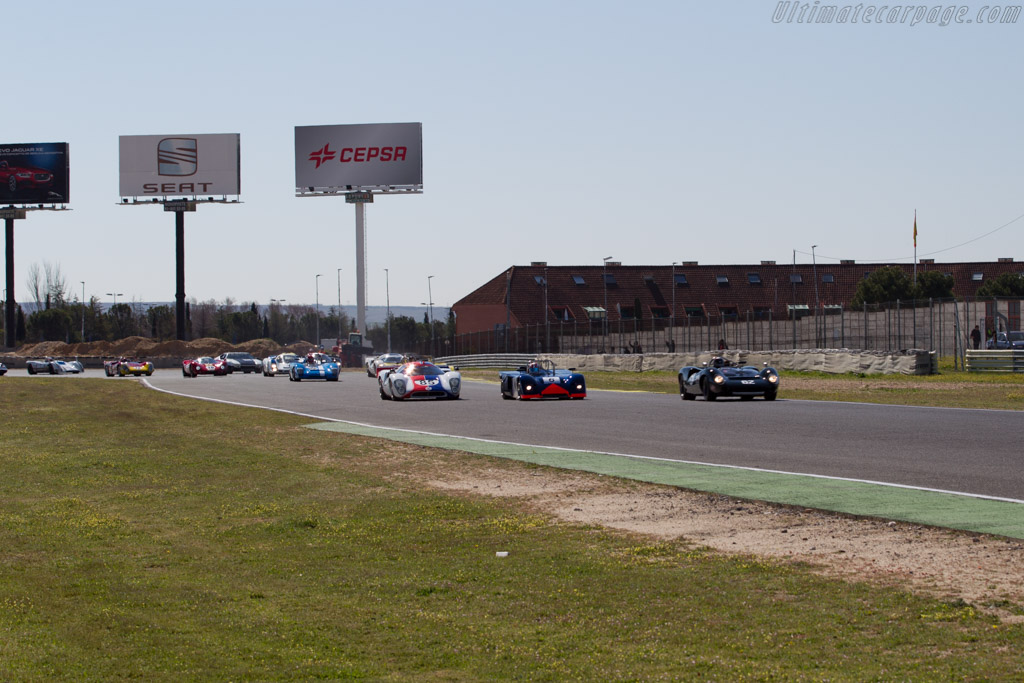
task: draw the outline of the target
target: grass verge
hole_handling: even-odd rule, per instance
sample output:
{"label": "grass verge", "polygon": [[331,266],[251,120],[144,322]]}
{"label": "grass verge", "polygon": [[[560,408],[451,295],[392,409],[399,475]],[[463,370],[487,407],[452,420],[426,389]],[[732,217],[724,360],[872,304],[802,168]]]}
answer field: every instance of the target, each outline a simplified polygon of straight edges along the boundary
{"label": "grass verge", "polygon": [[508,468],[510,476],[526,476],[530,465],[302,429],[302,419],[276,413],[198,402],[147,391],[133,382],[37,380],[4,382],[0,396],[0,634],[0,680],[144,678],[174,680],[444,679],[615,680],[655,679],[774,680],[1019,679],[1024,672],[1021,625],[1002,624],[963,603],[944,603],[895,590],[820,578],[804,567],[720,555],[682,542],[669,543],[556,522],[510,501],[424,490],[410,474],[479,466]]}

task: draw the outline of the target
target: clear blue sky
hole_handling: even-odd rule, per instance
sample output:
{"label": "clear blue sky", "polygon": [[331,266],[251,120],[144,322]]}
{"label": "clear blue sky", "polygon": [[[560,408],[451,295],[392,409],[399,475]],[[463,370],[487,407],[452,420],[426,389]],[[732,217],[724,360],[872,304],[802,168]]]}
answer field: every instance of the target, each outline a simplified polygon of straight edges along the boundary
{"label": "clear blue sky", "polygon": [[[318,272],[320,304],[337,303],[339,267],[343,303],[355,313],[354,208],[340,199],[294,197],[294,126],[416,121],[424,123],[424,195],[382,198],[368,208],[368,304],[385,304],[385,267],[390,269],[390,302],[411,306],[427,300],[430,274],[435,305],[449,305],[513,264],[600,264],[607,255],[627,264],[792,262],[810,262],[813,243],[819,264],[841,259],[912,262],[914,209],[919,227],[917,256],[944,261],[1024,260],[1024,217],[1024,210],[1020,73],[1024,59],[1024,15],[1014,23],[775,23],[776,2],[588,1],[451,2],[120,2],[8,3],[4,10],[5,93],[0,143],[69,142],[71,158],[71,212],[36,212],[16,224],[16,294],[28,300],[27,274],[31,264],[57,263],[74,293],[121,292],[128,301],[174,299],[174,217],[154,207],[118,207],[118,135],[240,133],[243,205],[202,207],[186,218],[186,295],[201,300],[313,303]],[[987,5],[966,6],[969,20]]]}

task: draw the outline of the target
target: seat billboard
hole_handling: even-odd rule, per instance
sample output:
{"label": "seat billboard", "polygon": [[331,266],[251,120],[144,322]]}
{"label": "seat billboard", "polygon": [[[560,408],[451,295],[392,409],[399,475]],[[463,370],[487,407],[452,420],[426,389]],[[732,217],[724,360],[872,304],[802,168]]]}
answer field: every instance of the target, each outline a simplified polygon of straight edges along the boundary
{"label": "seat billboard", "polygon": [[192,134],[188,135],[140,135],[119,137],[119,195],[123,198],[143,198],[164,199],[168,197],[231,196],[240,195],[240,134]]}
{"label": "seat billboard", "polygon": [[375,191],[422,191],[422,123],[386,123],[382,124],[364,124],[301,126],[295,127],[295,182],[297,195],[331,192]]}
{"label": "seat billboard", "polygon": [[52,204],[69,202],[69,143],[25,143],[0,145],[0,203],[13,205],[20,204]]}

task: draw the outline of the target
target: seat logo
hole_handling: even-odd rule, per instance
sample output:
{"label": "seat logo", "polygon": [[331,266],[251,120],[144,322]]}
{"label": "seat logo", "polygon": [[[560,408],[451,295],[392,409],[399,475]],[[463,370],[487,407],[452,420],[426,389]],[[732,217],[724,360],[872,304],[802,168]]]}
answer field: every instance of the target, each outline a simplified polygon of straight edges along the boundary
{"label": "seat logo", "polygon": [[163,138],[158,144],[158,174],[162,176],[189,176],[196,174],[198,163],[197,142],[196,138]]}

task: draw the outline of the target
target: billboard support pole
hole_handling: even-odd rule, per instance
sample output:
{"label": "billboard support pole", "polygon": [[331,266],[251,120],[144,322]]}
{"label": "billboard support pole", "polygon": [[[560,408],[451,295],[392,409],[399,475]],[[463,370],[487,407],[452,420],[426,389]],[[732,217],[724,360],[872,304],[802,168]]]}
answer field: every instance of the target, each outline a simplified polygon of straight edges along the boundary
{"label": "billboard support pole", "polygon": [[175,293],[176,315],[176,339],[181,340],[186,340],[185,300],[185,280],[184,259],[185,255],[184,244],[184,211],[175,211],[176,238],[176,289]]}
{"label": "billboard support pole", "polygon": [[358,201],[355,205],[356,215],[356,258],[357,266],[356,271],[357,281],[356,285],[357,305],[357,325],[359,332],[366,334],[366,302],[365,279],[365,203]]}
{"label": "billboard support pole", "polygon": [[6,246],[6,295],[4,304],[5,322],[5,346],[12,349],[16,344],[16,306],[14,300],[14,218],[5,218]]}

